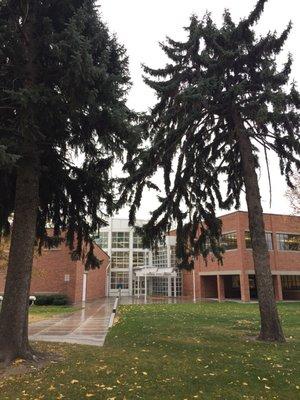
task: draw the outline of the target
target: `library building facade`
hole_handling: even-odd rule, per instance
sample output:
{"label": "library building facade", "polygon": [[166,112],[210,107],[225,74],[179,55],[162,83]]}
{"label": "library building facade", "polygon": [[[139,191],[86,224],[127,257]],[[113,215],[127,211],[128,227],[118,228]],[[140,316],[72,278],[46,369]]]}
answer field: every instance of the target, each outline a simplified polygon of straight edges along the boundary
{"label": "library building facade", "polygon": [[[125,219],[110,219],[108,226],[101,229],[95,236],[95,254],[102,262],[99,269],[86,271],[81,260],[75,261],[71,260],[69,248],[63,243],[57,248],[43,251],[42,256],[35,256],[31,288],[31,294],[65,294],[71,303],[76,303],[95,300],[103,297],[120,295],[136,297],[181,297],[189,299],[216,299],[220,301],[234,299],[246,302],[257,298],[257,294],[247,212],[237,211],[221,217],[223,225],[222,244],[225,250],[222,266],[210,257],[205,264],[201,256],[195,260],[194,271],[177,270],[175,249],[176,241],[176,231],[171,231],[166,237],[164,242],[154,250],[144,249],[140,238],[133,227],[130,227]],[[300,216],[264,214],[264,222],[276,300],[300,300]],[[3,269],[0,273],[0,295],[4,290],[6,271]],[[136,226],[142,226],[147,221],[139,220]]]}

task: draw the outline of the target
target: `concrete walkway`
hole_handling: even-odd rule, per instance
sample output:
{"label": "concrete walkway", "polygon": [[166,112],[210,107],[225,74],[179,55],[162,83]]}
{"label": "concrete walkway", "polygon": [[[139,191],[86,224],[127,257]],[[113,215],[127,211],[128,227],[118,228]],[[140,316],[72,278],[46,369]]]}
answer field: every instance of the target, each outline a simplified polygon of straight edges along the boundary
{"label": "concrete walkway", "polygon": [[87,303],[83,309],[73,313],[55,317],[50,319],[30,324],[29,329],[29,338],[33,341],[42,341],[61,342],[83,344],[98,346],[103,346],[106,335],[107,334],[109,321],[115,299],[111,298],[106,298],[91,303]]}

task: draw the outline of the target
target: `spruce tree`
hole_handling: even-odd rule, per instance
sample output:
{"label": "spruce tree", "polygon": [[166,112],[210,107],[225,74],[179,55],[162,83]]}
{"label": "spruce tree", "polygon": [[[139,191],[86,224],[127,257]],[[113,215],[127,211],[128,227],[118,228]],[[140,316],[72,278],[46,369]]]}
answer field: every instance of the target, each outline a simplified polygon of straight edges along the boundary
{"label": "spruce tree", "polygon": [[[125,105],[126,95],[129,85],[128,62],[125,51],[101,20],[94,0],[65,0],[47,1],[7,0],[1,2],[0,9],[0,225],[1,235],[8,234],[11,227],[10,218],[13,213],[11,241],[4,298],[0,318],[0,360],[10,361],[17,357],[30,358],[35,355],[28,342],[28,302],[34,246],[40,248],[57,244],[62,231],[67,231],[66,240],[73,258],[83,257],[87,268],[98,267],[100,262],[93,255],[92,233],[103,224],[103,213],[111,213],[115,201],[109,171],[114,161],[121,158],[125,151],[129,156],[135,147],[136,136],[131,127],[134,116]],[[54,237],[48,237],[46,226],[53,225]],[[87,249],[83,255],[82,247]]]}
{"label": "spruce tree", "polygon": [[[260,340],[283,341],[284,337],[276,308],[268,250],[265,237],[264,224],[257,174],[260,149],[267,154],[271,150],[278,156],[281,171],[290,186],[293,169],[300,168],[299,121],[300,98],[294,82],[289,85],[292,60],[291,55],[280,69],[275,61],[291,31],[291,22],[280,35],[270,32],[262,37],[257,37],[254,28],[262,13],[267,0],[259,0],[250,15],[236,24],[232,19],[229,11],[225,9],[222,27],[218,27],[208,13],[200,20],[195,16],[191,17],[190,25],[186,29],[188,37],[183,43],[169,38],[160,46],[171,61],[161,69],[145,68],[145,82],[156,92],[158,100],[145,122],[152,144],[126,166],[131,175],[124,185],[132,191],[128,199],[132,204],[130,222],[134,222],[136,210],[139,206],[144,188],[153,186],[151,177],[160,168],[164,170],[165,196],[160,196],[161,204],[153,213],[149,222],[145,227],[145,240],[152,243],[171,227],[172,222],[177,222],[177,255],[182,261],[182,266],[193,267],[189,261],[200,254],[207,258],[209,246],[219,260],[223,259],[220,244],[221,224],[215,214],[216,204],[225,209],[234,206],[239,209],[241,192],[245,188],[261,319]],[[225,177],[227,184],[227,193],[224,199],[219,184]]]}

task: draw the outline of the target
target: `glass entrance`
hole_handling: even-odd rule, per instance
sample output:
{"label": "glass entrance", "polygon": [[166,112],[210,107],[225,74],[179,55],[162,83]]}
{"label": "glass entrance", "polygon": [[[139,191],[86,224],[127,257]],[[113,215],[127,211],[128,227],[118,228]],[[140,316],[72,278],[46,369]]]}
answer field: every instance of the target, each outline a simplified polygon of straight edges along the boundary
{"label": "glass entrance", "polygon": [[152,294],[158,296],[168,296],[168,278],[166,277],[153,277],[152,280]]}

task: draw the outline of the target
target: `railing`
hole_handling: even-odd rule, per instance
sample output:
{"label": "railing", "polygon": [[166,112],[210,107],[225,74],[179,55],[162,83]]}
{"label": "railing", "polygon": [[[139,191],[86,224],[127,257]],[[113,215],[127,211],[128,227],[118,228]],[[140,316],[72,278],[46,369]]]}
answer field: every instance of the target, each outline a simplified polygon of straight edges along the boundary
{"label": "railing", "polygon": [[110,317],[109,323],[109,327],[110,329],[113,325],[114,319],[116,314],[119,301],[121,297],[121,288],[119,288],[119,290],[117,298],[115,300],[111,316]]}
{"label": "railing", "polygon": [[[29,296],[29,306],[35,305],[34,304],[36,300],[36,297],[34,296]],[[0,305],[3,301],[3,297],[4,296],[0,295]]]}

